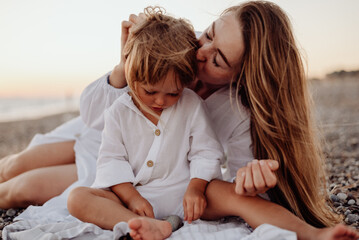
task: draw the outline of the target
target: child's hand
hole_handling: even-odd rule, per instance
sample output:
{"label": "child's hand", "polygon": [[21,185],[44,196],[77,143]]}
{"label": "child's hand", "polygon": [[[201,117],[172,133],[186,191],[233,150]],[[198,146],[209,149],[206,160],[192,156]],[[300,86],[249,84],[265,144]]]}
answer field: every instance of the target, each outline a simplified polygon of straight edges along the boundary
{"label": "child's hand", "polygon": [[274,173],[278,168],[279,166],[278,162],[274,160],[254,160],[248,163],[246,167],[242,167],[237,171],[235,191],[237,194],[245,196],[256,196],[257,194],[264,193],[269,189],[274,187],[277,183],[277,179]]}
{"label": "child's hand", "polygon": [[188,187],[184,196],[183,202],[184,214],[184,220],[189,222],[187,223],[190,223],[198,219],[201,217],[207,205],[207,202],[204,193],[205,188],[208,182],[204,180],[200,179],[192,179]]}
{"label": "child's hand", "polygon": [[137,214],[141,216],[146,216],[152,218],[154,218],[154,214],[152,205],[144,198],[141,196],[137,196],[133,198],[129,201],[128,206],[127,204],[128,209]]}
{"label": "child's hand", "polygon": [[137,214],[141,216],[145,216],[149,217],[154,218],[153,208],[152,207],[150,203],[144,198],[143,198],[133,185],[129,182],[125,182],[125,183],[118,184],[111,187],[110,189],[114,192],[124,205],[126,205],[128,209]]}

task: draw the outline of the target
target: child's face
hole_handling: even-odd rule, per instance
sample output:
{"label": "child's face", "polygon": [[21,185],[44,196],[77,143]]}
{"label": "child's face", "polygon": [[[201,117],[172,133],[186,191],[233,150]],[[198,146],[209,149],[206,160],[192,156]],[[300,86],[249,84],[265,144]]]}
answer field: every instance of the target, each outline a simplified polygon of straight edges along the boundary
{"label": "child's face", "polygon": [[180,83],[175,76],[174,72],[170,71],[163,80],[158,83],[154,85],[150,85],[142,83],[136,82],[136,88],[138,96],[142,102],[144,104],[150,108],[155,112],[160,115],[164,109],[168,108],[175,104],[179,99],[183,91],[183,88]]}

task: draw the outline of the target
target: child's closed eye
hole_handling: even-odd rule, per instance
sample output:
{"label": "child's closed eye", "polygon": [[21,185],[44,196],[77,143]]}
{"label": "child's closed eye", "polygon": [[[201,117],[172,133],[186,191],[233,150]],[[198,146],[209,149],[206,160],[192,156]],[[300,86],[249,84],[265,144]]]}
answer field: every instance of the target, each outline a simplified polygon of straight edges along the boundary
{"label": "child's closed eye", "polygon": [[148,95],[153,95],[157,92],[153,91],[149,91],[145,90],[145,93]]}

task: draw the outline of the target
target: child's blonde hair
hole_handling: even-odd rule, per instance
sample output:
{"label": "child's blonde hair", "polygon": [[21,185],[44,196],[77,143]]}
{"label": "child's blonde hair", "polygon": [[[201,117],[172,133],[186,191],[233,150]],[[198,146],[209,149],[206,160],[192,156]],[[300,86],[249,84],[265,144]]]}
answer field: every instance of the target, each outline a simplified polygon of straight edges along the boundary
{"label": "child's blonde hair", "polygon": [[194,81],[197,73],[197,67],[196,52],[198,44],[193,27],[189,22],[183,19],[177,19],[164,14],[164,10],[158,7],[147,7],[144,11],[147,17],[146,20],[135,26],[131,30],[130,36],[124,48],[124,54],[128,65],[126,69],[126,79],[128,84],[132,91],[133,96],[143,109],[151,114],[157,116],[152,111],[141,103],[137,96],[135,82],[139,82],[145,84],[154,85],[163,80],[170,71],[174,71],[174,75],[181,85],[180,87],[186,87]]}

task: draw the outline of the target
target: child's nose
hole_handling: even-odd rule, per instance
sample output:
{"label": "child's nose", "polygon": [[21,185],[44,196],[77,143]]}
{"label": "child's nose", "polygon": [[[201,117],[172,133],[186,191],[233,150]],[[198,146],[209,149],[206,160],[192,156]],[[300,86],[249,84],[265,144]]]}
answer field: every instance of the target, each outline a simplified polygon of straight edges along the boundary
{"label": "child's nose", "polygon": [[155,99],[155,103],[160,106],[163,106],[165,102],[165,101],[164,97],[160,96]]}

